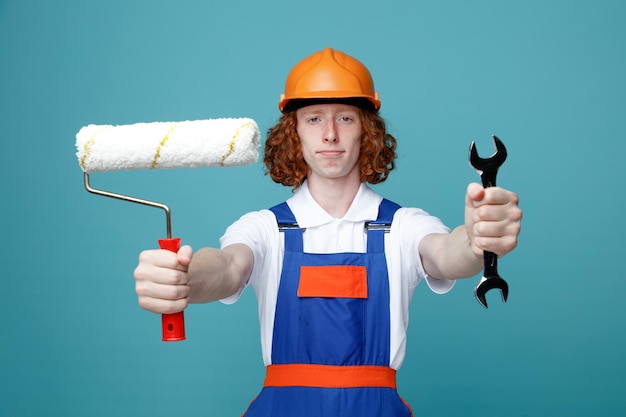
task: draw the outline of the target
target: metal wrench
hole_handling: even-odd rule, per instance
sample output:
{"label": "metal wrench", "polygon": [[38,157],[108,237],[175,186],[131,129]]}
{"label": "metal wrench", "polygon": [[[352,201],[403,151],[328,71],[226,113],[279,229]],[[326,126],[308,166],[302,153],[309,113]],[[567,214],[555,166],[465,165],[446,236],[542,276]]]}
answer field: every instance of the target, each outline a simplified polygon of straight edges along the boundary
{"label": "metal wrench", "polygon": [[[472,141],[469,151],[469,161],[472,167],[480,174],[483,186],[484,188],[496,186],[496,177],[499,167],[503,164],[507,157],[507,152],[504,145],[497,136],[493,135],[492,136],[496,151],[490,158],[479,158],[474,141]],[[475,288],[475,296],[480,304],[487,308],[486,293],[490,290],[495,288],[500,289],[503,303],[506,303],[508,296],[508,285],[506,281],[499,276],[497,268],[497,255],[488,251],[484,251],[484,269],[483,276]]]}

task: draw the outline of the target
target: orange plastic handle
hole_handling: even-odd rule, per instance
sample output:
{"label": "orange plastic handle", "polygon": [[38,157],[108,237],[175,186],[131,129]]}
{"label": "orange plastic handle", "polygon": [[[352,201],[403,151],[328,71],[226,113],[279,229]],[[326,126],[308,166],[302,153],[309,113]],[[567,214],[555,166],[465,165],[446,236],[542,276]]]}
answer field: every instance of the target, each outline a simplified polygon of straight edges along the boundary
{"label": "orange plastic handle", "polygon": [[[171,314],[162,314],[162,340],[167,342],[176,341],[181,341],[186,339],[185,333],[184,312],[180,312]],[[180,238],[170,238],[166,239],[160,239],[158,242],[161,249],[177,252],[180,248],[181,240]]]}

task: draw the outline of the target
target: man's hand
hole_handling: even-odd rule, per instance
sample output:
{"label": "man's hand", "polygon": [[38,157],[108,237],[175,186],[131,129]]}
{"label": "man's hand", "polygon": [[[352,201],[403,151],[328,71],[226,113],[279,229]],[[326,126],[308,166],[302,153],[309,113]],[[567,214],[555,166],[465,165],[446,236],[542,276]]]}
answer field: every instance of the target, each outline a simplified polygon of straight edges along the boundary
{"label": "man's hand", "polygon": [[135,286],[139,304],[142,308],[155,313],[164,314],[176,313],[185,309],[189,303],[189,296],[190,292],[188,270],[193,254],[192,247],[183,245],[177,253],[166,250],[151,250],[143,251],[139,257],[139,262],[134,272]]}
{"label": "man's hand", "polygon": [[475,182],[467,187],[465,207],[465,220],[466,230],[471,243],[473,253],[478,257],[482,257],[484,251],[490,251],[501,257],[513,250],[517,245],[521,226],[522,212],[518,206],[519,200],[517,194],[499,187],[484,188]]}

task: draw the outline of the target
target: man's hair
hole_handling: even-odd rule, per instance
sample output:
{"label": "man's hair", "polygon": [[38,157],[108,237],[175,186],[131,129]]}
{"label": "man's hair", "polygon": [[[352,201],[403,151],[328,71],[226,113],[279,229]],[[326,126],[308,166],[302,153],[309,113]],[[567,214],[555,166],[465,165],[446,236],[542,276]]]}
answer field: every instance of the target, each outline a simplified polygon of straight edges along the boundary
{"label": "man's hair", "polygon": [[[266,171],[276,183],[293,187],[294,190],[300,187],[307,175],[307,165],[304,159],[300,142],[296,129],[296,111],[292,111],[282,115],[277,124],[268,130],[264,153],[264,162]],[[358,163],[361,175],[360,180],[372,184],[383,183],[387,178],[390,171],[394,169],[395,151],[397,144],[395,138],[387,132],[384,119],[376,113],[359,108],[362,131],[362,139]]]}

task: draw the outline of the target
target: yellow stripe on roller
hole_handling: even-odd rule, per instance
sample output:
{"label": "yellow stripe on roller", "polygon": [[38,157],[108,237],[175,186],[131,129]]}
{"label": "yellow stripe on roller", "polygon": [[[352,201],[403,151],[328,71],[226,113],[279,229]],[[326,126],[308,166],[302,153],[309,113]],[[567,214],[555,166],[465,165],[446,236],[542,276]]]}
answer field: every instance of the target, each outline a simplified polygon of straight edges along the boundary
{"label": "yellow stripe on roller", "polygon": [[234,153],[235,149],[235,142],[240,133],[242,129],[249,127],[251,124],[251,122],[247,122],[242,125],[238,127],[232,138],[231,142],[229,144],[229,149],[227,153],[221,158],[221,162],[220,165],[223,166],[225,165],[225,161],[230,155]]}
{"label": "yellow stripe on roller", "polygon": [[162,147],[166,144],[169,139],[169,136],[177,126],[177,122],[169,129],[165,136],[161,141],[156,149],[154,157],[151,165],[151,169],[155,169],[158,165],[158,160],[160,159],[161,155],[161,151]]}
{"label": "yellow stripe on roller", "polygon": [[84,172],[86,165],[86,160],[91,154],[91,149],[95,143],[96,136],[102,132],[103,131],[113,126],[111,125],[105,125],[95,133],[93,137],[87,142],[85,144],[83,147],[83,156],[82,156],[80,161],[80,165]]}

